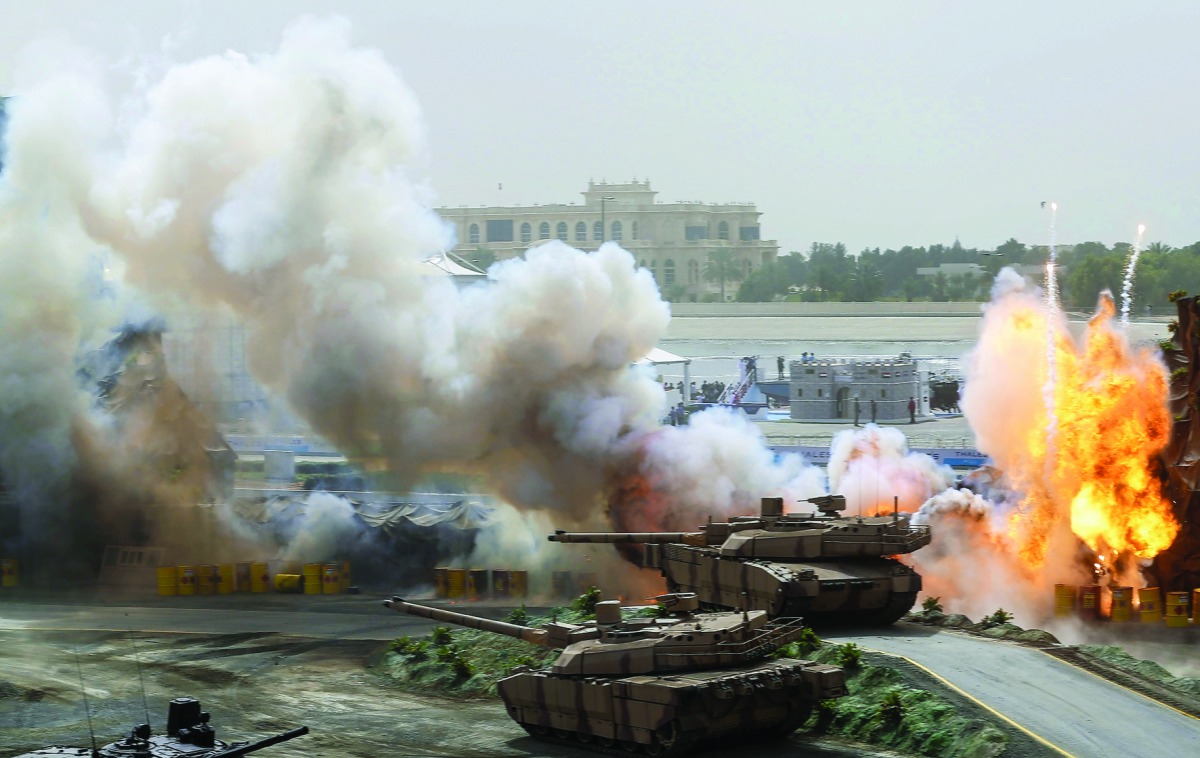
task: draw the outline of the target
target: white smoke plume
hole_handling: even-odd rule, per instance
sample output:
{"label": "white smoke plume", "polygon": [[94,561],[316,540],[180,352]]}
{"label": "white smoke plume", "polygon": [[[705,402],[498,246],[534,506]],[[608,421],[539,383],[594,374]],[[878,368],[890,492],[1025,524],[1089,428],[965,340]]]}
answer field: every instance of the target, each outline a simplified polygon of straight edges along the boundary
{"label": "white smoke plume", "polygon": [[1005,533],[1006,507],[994,504],[968,489],[948,489],[926,501],[912,517],[912,523],[931,526],[932,544],[910,556],[911,561],[923,576],[924,594],[939,597],[947,610],[977,619],[1001,607],[1013,613],[1019,623],[1040,618],[1042,609],[1035,592],[1029,591],[1031,585],[1043,589],[1048,586],[1034,574],[1023,569]]}
{"label": "white smoke plume", "polygon": [[[496,494],[523,509],[550,510],[566,527],[603,521],[607,489],[633,473],[654,474],[672,498],[688,498],[689,521],[710,510],[752,509],[764,493],[804,497],[819,492],[820,474],[793,456],[777,465],[750,424],[728,413],[697,416],[689,430],[660,430],[666,398],[650,373],[629,368],[664,336],[669,313],[650,274],[614,243],[588,254],[554,240],[490,269],[488,286],[459,290],[422,261],[452,244],[450,232],[429,208],[432,194],[420,179],[426,158],[421,113],[414,97],[378,51],[351,46],[346,21],[305,18],[288,27],[276,52],[252,57],[229,51],[139,77],[136,88],[114,107],[101,82],[75,76],[45,78],[19,92],[10,125],[7,214],[26,220],[4,244],[3,265],[46,264],[34,273],[8,279],[12,359],[4,371],[23,387],[42,383],[34,414],[17,409],[1,422],[37,425],[57,457],[71,455],[68,430],[81,402],[69,380],[85,324],[98,323],[77,288],[91,252],[111,250],[114,273],[167,313],[180,300],[201,311],[230,307],[247,326],[250,370],[323,436],[394,489],[406,488],[427,471],[482,473]],[[31,301],[46,305],[44,315],[29,310]]]}
{"label": "white smoke plume", "polygon": [[952,485],[955,476],[950,468],[939,464],[927,454],[909,452],[905,435],[897,428],[867,424],[860,429],[838,431],[832,442],[828,471],[830,492],[846,496],[847,514],[870,515],[881,512],[890,513],[898,501],[899,511],[912,512],[934,494]]}

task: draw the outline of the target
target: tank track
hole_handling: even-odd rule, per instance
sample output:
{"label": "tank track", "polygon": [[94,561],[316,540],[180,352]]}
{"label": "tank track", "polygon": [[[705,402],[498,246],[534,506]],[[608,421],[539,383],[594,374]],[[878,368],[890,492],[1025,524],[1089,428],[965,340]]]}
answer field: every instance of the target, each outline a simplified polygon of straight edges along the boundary
{"label": "tank track", "polygon": [[645,755],[657,758],[667,758],[684,755],[703,737],[702,733],[694,732],[676,737],[669,747],[659,742],[647,745],[630,741],[602,739],[580,733],[521,723],[520,726],[533,738],[543,742],[571,747],[597,753],[616,756]]}

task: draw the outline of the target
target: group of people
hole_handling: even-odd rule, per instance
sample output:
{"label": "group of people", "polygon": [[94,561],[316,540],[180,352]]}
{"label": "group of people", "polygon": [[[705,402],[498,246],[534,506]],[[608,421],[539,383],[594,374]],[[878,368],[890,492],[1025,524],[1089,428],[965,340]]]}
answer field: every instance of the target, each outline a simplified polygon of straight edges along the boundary
{"label": "group of people", "polygon": [[[853,415],[855,427],[860,426],[860,420],[861,408],[860,399],[856,396],[854,400]],[[910,416],[910,424],[915,424],[915,417],[916,405],[915,398],[910,397],[906,408]],[[876,400],[872,399],[869,406],[870,414],[870,422],[875,424],[877,416],[877,404]]]}
{"label": "group of people", "polygon": [[687,425],[688,413],[682,402],[680,402],[670,409],[666,421],[669,425],[676,426]]}

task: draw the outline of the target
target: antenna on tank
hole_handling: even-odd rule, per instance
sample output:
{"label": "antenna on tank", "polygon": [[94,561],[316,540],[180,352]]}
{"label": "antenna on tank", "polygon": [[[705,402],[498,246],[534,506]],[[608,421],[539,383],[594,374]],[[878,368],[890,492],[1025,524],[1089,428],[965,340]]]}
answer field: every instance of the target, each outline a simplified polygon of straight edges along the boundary
{"label": "antenna on tank", "polygon": [[898,524],[898,496],[894,496],[894,509],[893,514],[894,524]]}
{"label": "antenna on tank", "polygon": [[85,709],[85,713],[87,720],[91,745],[91,754],[92,758],[99,758],[99,752],[96,743],[95,734],[90,709],[79,658],[78,645],[72,648],[77,670],[82,698]]}
{"label": "antenna on tank", "polygon": [[132,630],[127,630],[128,637],[134,652],[135,663],[137,668],[143,703],[145,718],[145,724],[150,724],[146,691],[144,680],[143,671],[140,662],[140,657],[134,636]]}

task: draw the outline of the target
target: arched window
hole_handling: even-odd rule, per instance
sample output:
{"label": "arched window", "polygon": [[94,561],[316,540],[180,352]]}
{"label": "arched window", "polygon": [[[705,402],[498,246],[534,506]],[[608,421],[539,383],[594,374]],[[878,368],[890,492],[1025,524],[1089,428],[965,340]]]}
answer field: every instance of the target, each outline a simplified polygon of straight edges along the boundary
{"label": "arched window", "polygon": [[699,284],[699,263],[695,260],[690,260],[688,263],[688,280],[689,284]]}
{"label": "arched window", "polygon": [[548,222],[541,222],[539,229],[539,240],[546,240],[550,238],[550,227]]}
{"label": "arched window", "polygon": [[718,240],[729,240],[729,227],[727,221],[721,221],[718,226]]}
{"label": "arched window", "polygon": [[480,240],[479,228],[478,224],[471,224],[469,228],[469,243],[474,244],[478,244]]}
{"label": "arched window", "polygon": [[594,223],[593,234],[593,239],[596,241],[601,241],[603,238],[603,226],[602,222],[598,221]]}
{"label": "arched window", "polygon": [[635,221],[631,222],[631,240],[639,240],[638,231],[638,223],[635,219]]}
{"label": "arched window", "polygon": [[566,222],[559,222],[556,226],[556,238],[563,241],[568,241],[568,228]]}
{"label": "arched window", "polygon": [[531,225],[528,223],[522,223],[520,234],[522,243],[529,243],[531,240]]}
{"label": "arched window", "polygon": [[658,279],[658,264],[656,259],[652,259],[650,262],[650,270],[652,275],[657,282]]}
{"label": "arched window", "polygon": [[614,221],[612,224],[612,232],[611,239],[615,241],[621,241],[623,234],[623,227],[621,221]]}
{"label": "arched window", "polygon": [[575,228],[575,242],[586,242],[586,224],[581,221],[576,223]]}
{"label": "arched window", "polygon": [[664,263],[664,284],[669,285],[674,284],[675,280],[675,263],[673,259],[667,259]]}

